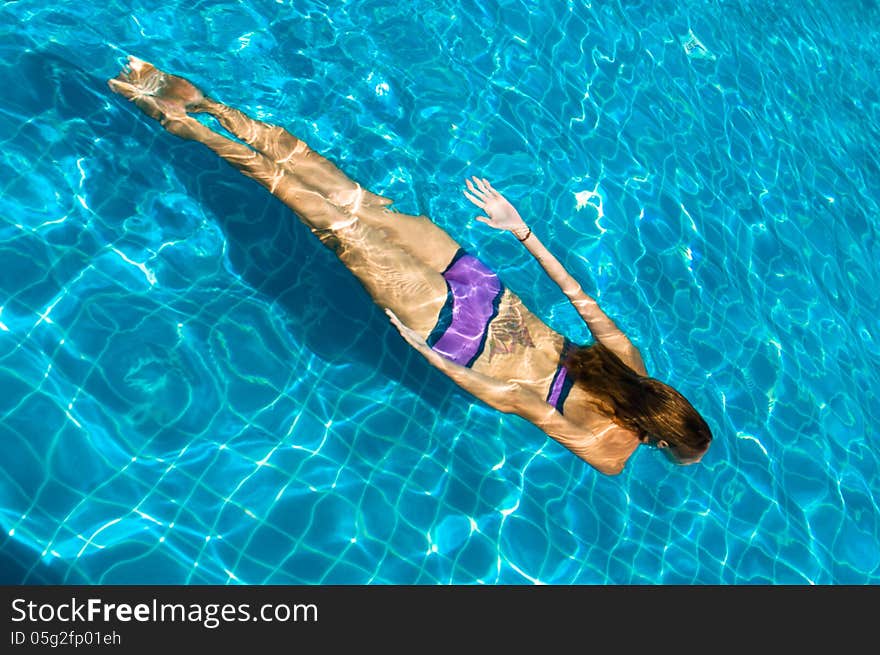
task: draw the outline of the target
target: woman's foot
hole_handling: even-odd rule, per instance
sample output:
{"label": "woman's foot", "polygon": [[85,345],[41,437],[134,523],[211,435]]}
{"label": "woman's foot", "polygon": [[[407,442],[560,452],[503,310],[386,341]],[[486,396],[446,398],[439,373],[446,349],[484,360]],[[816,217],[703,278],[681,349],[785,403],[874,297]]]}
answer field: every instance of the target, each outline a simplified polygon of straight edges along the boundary
{"label": "woman's foot", "polygon": [[118,76],[107,81],[110,89],[134,102],[144,113],[157,120],[167,129],[173,133],[181,131],[189,121],[194,120],[187,116],[187,112],[198,112],[205,101],[203,94],[191,83],[185,79],[162,72],[149,63],[129,55],[127,65]]}

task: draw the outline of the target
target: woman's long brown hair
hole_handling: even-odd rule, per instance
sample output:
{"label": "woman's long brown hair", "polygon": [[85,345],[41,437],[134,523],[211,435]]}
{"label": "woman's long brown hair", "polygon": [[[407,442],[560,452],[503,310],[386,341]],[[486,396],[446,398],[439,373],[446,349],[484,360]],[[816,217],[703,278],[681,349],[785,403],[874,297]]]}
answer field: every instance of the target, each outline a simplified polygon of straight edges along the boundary
{"label": "woman's long brown hair", "polygon": [[710,429],[702,417],[678,391],[654,378],[639,375],[604,345],[598,343],[573,348],[565,358],[564,365],[576,384],[580,385],[595,398],[596,409],[621,426],[633,430],[642,439],[651,438],[664,440],[680,454],[687,457],[699,455],[707,448],[712,438]]}

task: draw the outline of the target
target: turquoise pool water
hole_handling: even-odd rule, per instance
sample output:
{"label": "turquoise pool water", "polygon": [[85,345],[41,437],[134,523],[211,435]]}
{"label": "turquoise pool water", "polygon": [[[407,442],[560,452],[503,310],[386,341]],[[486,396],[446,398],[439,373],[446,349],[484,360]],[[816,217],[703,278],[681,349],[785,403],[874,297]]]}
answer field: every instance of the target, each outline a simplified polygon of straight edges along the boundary
{"label": "turquoise pool water", "polygon": [[[64,2],[9,1],[0,6],[0,493],[0,566],[4,583],[880,583],[878,447],[880,345],[877,205],[880,167],[880,11],[873,2],[498,2],[491,11],[465,0],[354,2]],[[487,409],[411,353],[356,281],[275,199],[201,148],[168,135],[105,87],[130,52],[190,78],[215,97],[299,134],[366,186],[394,198],[401,211],[427,213],[496,270],[541,318],[578,341],[588,337],[574,312],[515,241],[476,223],[459,187],[467,174],[489,176],[640,347],[651,373],[681,389],[706,416],[716,441],[701,465],[677,469],[653,451],[637,452],[621,477],[602,477],[523,420]]]}

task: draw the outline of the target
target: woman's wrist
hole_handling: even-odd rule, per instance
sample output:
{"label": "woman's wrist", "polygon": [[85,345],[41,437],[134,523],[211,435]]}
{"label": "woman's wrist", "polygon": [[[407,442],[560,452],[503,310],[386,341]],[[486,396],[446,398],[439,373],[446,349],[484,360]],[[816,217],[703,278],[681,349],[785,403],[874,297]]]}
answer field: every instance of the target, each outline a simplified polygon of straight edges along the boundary
{"label": "woman's wrist", "polygon": [[520,227],[514,228],[511,230],[514,235],[520,242],[524,242],[531,236],[532,232],[531,228],[524,224]]}

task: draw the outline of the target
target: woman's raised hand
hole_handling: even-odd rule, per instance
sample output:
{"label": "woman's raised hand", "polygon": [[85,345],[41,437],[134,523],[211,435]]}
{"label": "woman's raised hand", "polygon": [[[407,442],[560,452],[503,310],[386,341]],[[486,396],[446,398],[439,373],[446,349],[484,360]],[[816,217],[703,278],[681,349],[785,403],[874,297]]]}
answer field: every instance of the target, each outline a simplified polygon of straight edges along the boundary
{"label": "woman's raised hand", "polygon": [[491,186],[488,180],[474,177],[465,181],[467,188],[464,193],[468,200],[485,212],[488,216],[477,216],[476,219],[496,229],[513,231],[516,235],[529,229],[517,211],[510,202]]}

